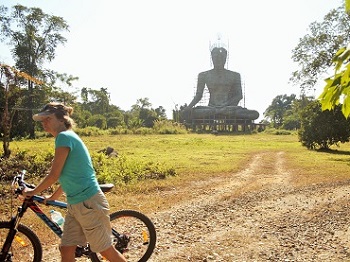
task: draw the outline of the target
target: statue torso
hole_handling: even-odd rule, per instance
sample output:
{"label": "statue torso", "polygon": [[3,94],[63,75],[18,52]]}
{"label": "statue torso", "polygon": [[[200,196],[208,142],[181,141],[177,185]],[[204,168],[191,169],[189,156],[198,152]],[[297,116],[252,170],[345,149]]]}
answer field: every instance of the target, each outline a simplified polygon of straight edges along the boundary
{"label": "statue torso", "polygon": [[224,69],[217,70],[213,69],[208,71],[204,72],[199,75],[199,81],[203,81],[205,85],[206,85],[208,89],[210,94],[210,98],[208,106],[220,107],[231,106],[237,106],[238,102],[242,99],[241,88],[240,76],[238,73]]}

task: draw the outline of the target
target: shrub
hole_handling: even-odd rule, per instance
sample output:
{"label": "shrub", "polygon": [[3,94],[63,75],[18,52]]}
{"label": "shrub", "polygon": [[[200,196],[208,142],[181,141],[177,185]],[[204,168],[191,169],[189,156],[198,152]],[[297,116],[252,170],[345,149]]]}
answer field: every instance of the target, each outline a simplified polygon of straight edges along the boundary
{"label": "shrub", "polygon": [[106,133],[106,131],[102,131],[104,130],[97,128],[99,127],[95,127],[89,126],[91,127],[79,128],[75,128],[74,131],[80,136],[93,136],[102,135]]}
{"label": "shrub", "polygon": [[156,133],[161,134],[186,134],[188,133],[184,125],[180,123],[169,120],[155,120],[154,123],[153,129],[154,129]]}
{"label": "shrub", "polygon": [[15,155],[8,158],[0,158],[0,179],[3,181],[9,181],[13,179],[14,175],[18,173],[23,170],[28,171],[28,177],[31,178],[40,177],[47,174],[49,171],[51,166],[51,162],[53,158],[53,153],[51,152],[30,155],[25,151],[20,151]]}
{"label": "shrub", "polygon": [[342,143],[349,142],[350,130],[350,125],[349,121],[344,116],[341,111],[341,105],[336,106],[333,111],[325,110],[327,111],[322,111],[320,102],[316,101],[309,104],[301,113],[301,128],[298,133],[300,143],[309,149],[328,149],[332,145],[336,145],[340,142]]}
{"label": "shrub", "polygon": [[92,115],[88,120],[88,124],[89,126],[93,126],[97,127],[101,129],[106,129],[107,127],[107,121],[105,116],[98,114],[94,114],[96,115]]}
{"label": "shrub", "polygon": [[108,129],[108,133],[111,135],[129,134],[132,133],[130,130],[124,127],[120,126],[117,127],[112,129]]}
{"label": "shrub", "polygon": [[139,134],[143,135],[150,134],[154,134],[154,130],[151,128],[144,127],[140,127],[133,130],[134,135],[135,134]]}
{"label": "shrub", "polygon": [[289,130],[279,129],[272,128],[268,128],[263,132],[265,133],[275,135],[292,135],[293,133],[293,132]]}
{"label": "shrub", "polygon": [[163,164],[151,162],[144,163],[140,161],[131,161],[121,154],[117,157],[109,157],[102,153],[96,153],[92,155],[93,162],[96,172],[99,183],[112,183],[117,185],[135,183],[139,181],[150,179],[165,179],[170,176],[176,176],[177,174],[174,168],[167,166]]}

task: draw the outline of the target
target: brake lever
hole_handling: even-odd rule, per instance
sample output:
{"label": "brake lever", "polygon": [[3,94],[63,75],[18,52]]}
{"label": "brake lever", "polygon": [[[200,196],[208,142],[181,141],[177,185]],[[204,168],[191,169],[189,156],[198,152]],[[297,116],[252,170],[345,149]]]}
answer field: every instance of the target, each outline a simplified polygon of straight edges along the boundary
{"label": "brake lever", "polygon": [[36,186],[34,184],[30,184],[24,183],[26,187],[31,188],[29,189],[34,189]]}
{"label": "brake lever", "polygon": [[14,194],[21,195],[22,195],[22,193],[24,189],[25,188],[21,186],[17,188],[16,188],[14,192],[16,193]]}

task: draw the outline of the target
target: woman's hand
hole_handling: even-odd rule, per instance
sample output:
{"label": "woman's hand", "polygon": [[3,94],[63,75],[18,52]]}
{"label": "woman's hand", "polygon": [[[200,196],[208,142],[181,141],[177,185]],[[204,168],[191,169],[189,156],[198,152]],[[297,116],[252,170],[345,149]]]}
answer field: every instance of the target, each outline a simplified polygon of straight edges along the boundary
{"label": "woman's hand", "polygon": [[29,198],[35,195],[36,194],[34,190],[34,189],[29,188],[25,188],[22,192],[22,196],[25,198]]}
{"label": "woman's hand", "polygon": [[47,204],[48,201],[55,201],[58,199],[53,195],[49,196],[44,196],[44,202],[43,200],[44,204]]}

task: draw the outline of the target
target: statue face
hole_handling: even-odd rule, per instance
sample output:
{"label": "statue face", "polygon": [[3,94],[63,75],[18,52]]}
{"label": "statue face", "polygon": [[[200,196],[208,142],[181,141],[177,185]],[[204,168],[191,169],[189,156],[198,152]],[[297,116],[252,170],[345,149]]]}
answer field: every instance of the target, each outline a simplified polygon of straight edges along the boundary
{"label": "statue face", "polygon": [[224,67],[224,66],[226,62],[227,54],[227,50],[223,48],[214,48],[211,52],[212,60],[215,68],[216,67]]}

